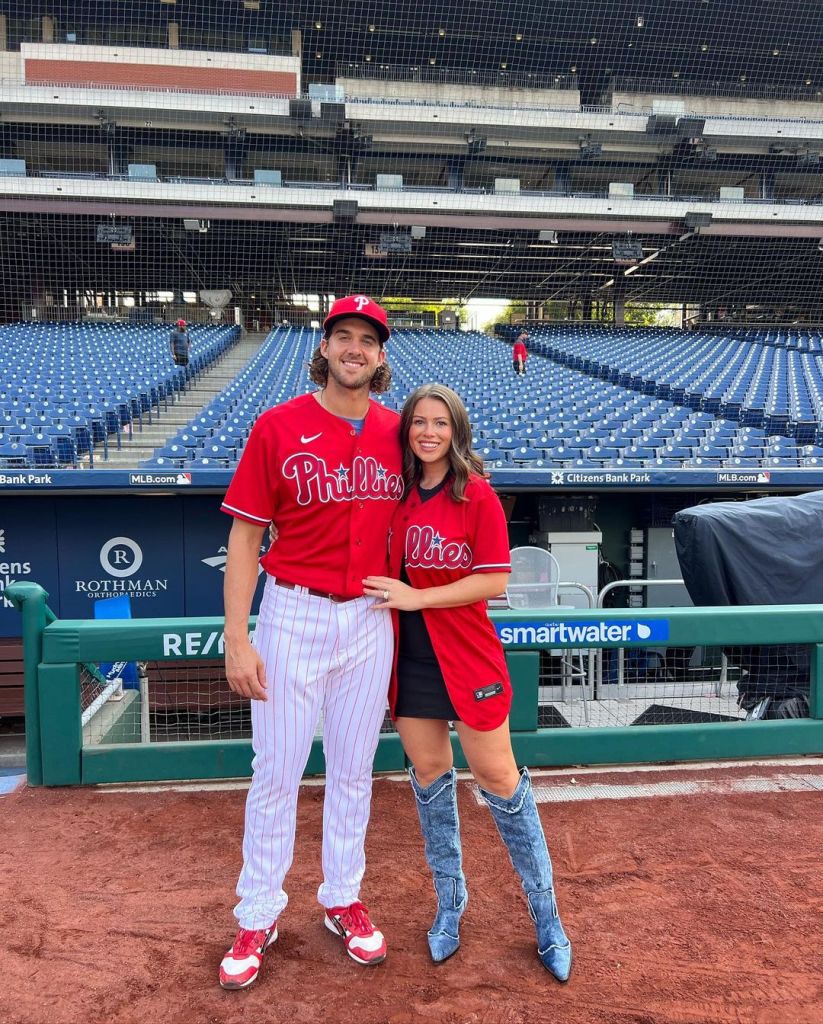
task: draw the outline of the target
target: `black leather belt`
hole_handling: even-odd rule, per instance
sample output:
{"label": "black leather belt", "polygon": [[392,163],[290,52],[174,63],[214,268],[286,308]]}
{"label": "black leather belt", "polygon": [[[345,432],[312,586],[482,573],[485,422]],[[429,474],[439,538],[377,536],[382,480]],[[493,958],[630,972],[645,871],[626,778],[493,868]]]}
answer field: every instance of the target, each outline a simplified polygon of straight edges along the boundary
{"label": "black leather belt", "polygon": [[347,597],[309,587],[305,587],[283,579],[279,577],[274,577],[274,584],[285,589],[292,590],[300,588],[306,591],[309,595],[326,599],[336,603],[344,603],[356,599],[356,597]]}

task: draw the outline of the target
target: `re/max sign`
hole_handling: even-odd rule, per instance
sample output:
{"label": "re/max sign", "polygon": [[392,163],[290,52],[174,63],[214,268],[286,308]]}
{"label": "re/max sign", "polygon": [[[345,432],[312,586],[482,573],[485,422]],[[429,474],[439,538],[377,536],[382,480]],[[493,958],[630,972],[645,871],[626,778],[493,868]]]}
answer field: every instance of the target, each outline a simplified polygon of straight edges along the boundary
{"label": "re/max sign", "polygon": [[168,658],[177,657],[222,657],[224,653],[224,635],[222,631],[204,632],[166,633],[162,634],[163,656]]}

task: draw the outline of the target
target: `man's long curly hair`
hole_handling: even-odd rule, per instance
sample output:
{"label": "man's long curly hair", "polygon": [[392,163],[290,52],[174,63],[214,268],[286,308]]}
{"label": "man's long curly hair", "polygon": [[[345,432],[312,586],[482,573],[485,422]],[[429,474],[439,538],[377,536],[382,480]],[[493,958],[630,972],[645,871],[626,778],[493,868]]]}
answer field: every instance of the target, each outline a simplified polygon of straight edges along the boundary
{"label": "man's long curly hair", "polygon": [[[328,379],[328,360],[322,355],[320,345],[314,352],[308,365],[310,378],[312,382],[321,387],[325,387]],[[383,394],[391,388],[392,372],[390,366],[384,361],[376,370],[370,382],[370,391],[376,394]]]}

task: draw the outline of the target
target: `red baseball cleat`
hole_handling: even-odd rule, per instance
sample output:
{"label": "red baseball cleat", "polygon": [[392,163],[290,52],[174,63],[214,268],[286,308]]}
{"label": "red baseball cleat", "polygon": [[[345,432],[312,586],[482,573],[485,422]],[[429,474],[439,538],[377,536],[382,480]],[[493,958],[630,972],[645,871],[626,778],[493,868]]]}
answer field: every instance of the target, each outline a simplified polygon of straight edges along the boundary
{"label": "red baseball cleat", "polygon": [[384,936],[370,921],[367,909],[362,903],[356,902],[346,907],[326,908],[325,925],[328,929],[341,937],[348,955],[358,963],[364,965],[374,965],[380,963],[386,959],[387,948]]}
{"label": "red baseball cleat", "polygon": [[228,990],[244,989],[252,985],[258,975],[264,954],[267,948],[276,941],[278,934],[275,921],[268,929],[254,930],[239,928],[232,947],[228,950],[221,963],[219,973],[219,982],[221,987]]}

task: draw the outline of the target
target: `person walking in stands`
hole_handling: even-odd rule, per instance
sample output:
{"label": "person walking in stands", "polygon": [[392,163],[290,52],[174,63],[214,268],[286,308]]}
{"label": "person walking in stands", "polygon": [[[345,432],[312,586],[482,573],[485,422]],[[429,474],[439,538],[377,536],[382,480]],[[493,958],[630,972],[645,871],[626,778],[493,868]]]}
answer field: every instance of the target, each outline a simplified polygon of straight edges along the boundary
{"label": "person walking in stands", "polygon": [[[386,535],[403,487],[398,415],[369,398],[390,388],[391,374],[383,348],[390,334],[385,310],[363,294],[337,299],[324,323],[324,335],[310,363],[310,377],[320,389],[265,411],[255,423],[221,508],[235,519],[229,537],[224,589],[226,678],[233,691],[251,700],[254,757],[252,781],[246,804],[243,864],[237,887],[237,934],[220,967],[219,982],[224,989],[244,989],[256,981],[265,951],[278,937],[278,921],[288,902],[283,883],[293,858],[298,790],[322,711],[326,768],[322,853],[323,881],[318,890],[326,927],[341,939],[347,954],[359,964],[374,965],[386,959],[386,942],[358,897],[365,866],[364,840],[370,812],[373,761],[384,716],[393,650],[391,616],[364,592],[363,577],[388,571]],[[253,641],[249,641],[248,624],[263,534],[275,520],[280,535],[261,560],[267,577]]]}
{"label": "person walking in stands", "polygon": [[517,374],[521,376],[525,375],[526,367],[526,361],[528,357],[528,351],[526,347],[525,342],[529,337],[528,333],[521,331],[514,343],[512,352],[513,368]]}
{"label": "person walking in stands", "polygon": [[389,697],[391,711],[411,766],[409,772],[439,908],[428,937],[432,959],[438,963],[455,953],[459,945],[459,922],[467,904],[449,723],[453,721],[464,753],[520,879],[536,929],[539,959],[560,982],[570,977],[572,950],[558,915],[551,862],[526,767],[518,770],[513,754],[508,720],[512,692],[503,650],[486,610],[486,601],[504,592],[511,569],[505,516],[500,501],[485,478],[481,458],[471,450],[471,430],[466,410],[457,393],[440,384],[427,384],[413,392],[402,409],[400,434],[403,451],[403,499],[395,513],[389,540],[390,575],[373,575],[364,580],[366,594],[379,600],[376,609],[391,608],[396,647]]}
{"label": "person walking in stands", "polygon": [[180,318],[176,323],[176,327],[171,333],[169,339],[170,350],[172,358],[176,365],[181,366],[187,366],[189,362],[191,343],[191,339],[188,333],[186,321]]}

